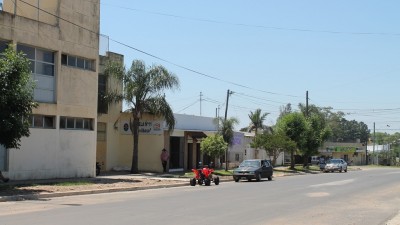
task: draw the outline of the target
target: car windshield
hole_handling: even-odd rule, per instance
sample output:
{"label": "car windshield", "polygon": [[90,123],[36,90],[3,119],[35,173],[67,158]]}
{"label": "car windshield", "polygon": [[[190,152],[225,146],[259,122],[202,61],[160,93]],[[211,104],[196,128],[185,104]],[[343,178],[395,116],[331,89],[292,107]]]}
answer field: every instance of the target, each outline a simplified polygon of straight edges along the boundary
{"label": "car windshield", "polygon": [[335,164],[339,164],[341,161],[338,159],[332,159],[327,162],[328,163]]}
{"label": "car windshield", "polygon": [[260,161],[258,161],[246,160],[242,162],[239,166],[240,167],[260,167]]}

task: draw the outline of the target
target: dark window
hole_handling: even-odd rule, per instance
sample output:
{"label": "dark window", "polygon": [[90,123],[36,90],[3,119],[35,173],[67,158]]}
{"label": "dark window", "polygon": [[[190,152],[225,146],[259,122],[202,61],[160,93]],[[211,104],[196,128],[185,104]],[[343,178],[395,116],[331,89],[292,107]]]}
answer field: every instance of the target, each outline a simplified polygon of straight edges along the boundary
{"label": "dark window", "polygon": [[61,61],[62,65],[67,65],[68,57],[67,55],[63,54],[61,56]]}
{"label": "dark window", "polygon": [[41,61],[50,63],[54,63],[54,54],[51,52],[43,50],[37,49],[36,52],[36,59],[37,61]]}
{"label": "dark window", "polygon": [[67,129],[86,130],[93,130],[93,126],[92,125],[93,119],[84,118],[66,117],[60,117],[60,129]]}
{"label": "dark window", "polygon": [[35,115],[31,115],[29,119],[30,123],[30,127],[33,128],[55,128],[54,125],[54,123],[55,117],[53,116]]}
{"label": "dark window", "polygon": [[44,116],[44,128],[55,128],[54,125],[54,121],[55,117],[48,116]]}
{"label": "dark window", "polygon": [[75,128],[78,129],[83,129],[83,119],[79,118],[76,118],[76,124]]}
{"label": "dark window", "polygon": [[77,58],[77,67],[80,68],[84,69],[85,67],[85,60],[81,58]]}
{"label": "dark window", "polygon": [[1,41],[0,39],[0,52],[4,52],[5,50],[8,46],[8,42],[4,41]]}
{"label": "dark window", "polygon": [[26,57],[30,59],[35,60],[35,48],[29,47],[30,46],[21,45],[17,45],[17,50],[18,52],[22,51],[25,55],[26,53]]}
{"label": "dark window", "polygon": [[106,93],[107,79],[107,77],[103,75],[100,74],[98,80],[98,113],[102,113],[107,114],[108,110],[108,103],[106,102],[104,98]]}
{"label": "dark window", "polygon": [[65,128],[74,129],[75,127],[75,118],[67,118],[67,127]]}
{"label": "dark window", "polygon": [[76,67],[76,57],[72,56],[68,56],[68,65],[71,66]]}

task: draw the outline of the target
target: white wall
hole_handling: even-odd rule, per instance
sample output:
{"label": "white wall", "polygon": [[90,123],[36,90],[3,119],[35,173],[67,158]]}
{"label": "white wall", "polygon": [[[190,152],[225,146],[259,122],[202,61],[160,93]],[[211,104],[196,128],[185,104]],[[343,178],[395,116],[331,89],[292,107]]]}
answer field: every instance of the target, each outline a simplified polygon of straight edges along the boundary
{"label": "white wall", "polygon": [[87,177],[94,176],[95,158],[95,151],[96,139],[94,131],[66,130],[44,129],[31,129],[31,134],[29,138],[23,138],[21,144],[21,149],[10,149],[9,154],[10,162],[8,176],[13,180],[38,179],[58,178],[81,177]]}

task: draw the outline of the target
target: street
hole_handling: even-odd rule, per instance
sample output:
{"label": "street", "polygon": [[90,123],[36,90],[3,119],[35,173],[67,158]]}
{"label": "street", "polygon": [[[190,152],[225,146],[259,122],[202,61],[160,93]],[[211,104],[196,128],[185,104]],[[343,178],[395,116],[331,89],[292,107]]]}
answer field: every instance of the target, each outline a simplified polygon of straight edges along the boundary
{"label": "street", "polygon": [[270,181],[266,179],[261,182],[224,182],[217,186],[191,186],[183,187],[141,191],[66,197],[37,201],[5,202],[0,204],[0,224],[4,225],[49,224],[99,224],[141,224],[163,225],[170,224],[258,224],[352,224],[372,225],[383,224],[394,216],[398,214],[400,209],[400,170],[391,168],[380,168],[358,171],[350,171],[346,173],[325,173],[313,175],[278,177]]}

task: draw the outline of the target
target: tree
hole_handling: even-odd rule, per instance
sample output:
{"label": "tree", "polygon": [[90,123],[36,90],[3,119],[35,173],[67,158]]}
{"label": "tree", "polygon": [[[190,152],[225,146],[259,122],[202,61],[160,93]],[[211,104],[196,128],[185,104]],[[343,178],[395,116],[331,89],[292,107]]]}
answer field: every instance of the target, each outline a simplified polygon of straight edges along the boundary
{"label": "tree", "polygon": [[258,134],[255,138],[251,144],[251,147],[260,147],[264,149],[268,154],[271,159],[272,157],[272,165],[274,165],[275,167],[276,161],[280,153],[286,150],[287,151],[291,152],[296,150],[296,143],[290,139],[286,136],[280,133],[264,133],[262,134]]}
{"label": "tree", "polygon": [[222,118],[217,119],[217,121],[215,122],[219,123],[219,129],[220,127],[219,134],[223,136],[224,141],[229,145],[227,146],[231,146],[233,140],[234,132],[234,126],[238,124],[239,122],[237,118],[232,117],[225,120]]}
{"label": "tree", "polygon": [[290,168],[294,170],[295,163],[294,154],[297,147],[298,150],[298,148],[303,145],[305,138],[304,140],[304,135],[307,130],[307,123],[305,118],[302,113],[297,112],[291,113],[290,113],[283,116],[277,123],[277,132],[281,134],[286,136],[296,143],[296,148],[291,149],[290,148],[291,160],[291,164]]}
{"label": "tree", "polygon": [[298,146],[301,154],[303,157],[303,165],[306,166],[308,165],[308,159],[310,156],[318,154],[318,150],[321,145],[328,139],[331,134],[331,130],[327,125],[327,116],[330,112],[330,108],[321,108],[314,105],[310,105],[307,112],[306,106],[299,104],[300,111],[302,112],[307,124],[305,133],[304,134],[304,141]]}
{"label": "tree", "polygon": [[[219,134],[222,135],[224,141],[230,146],[232,145],[232,143],[234,135],[234,126],[238,124],[239,123],[238,119],[232,117],[228,119],[218,118],[216,119],[216,123],[219,123],[219,129],[220,127]],[[227,172],[228,168],[228,149],[226,150],[225,161],[225,169]]]}
{"label": "tree", "polygon": [[200,145],[201,147],[201,152],[204,153],[212,158],[219,157],[221,156],[227,151],[228,145],[224,140],[222,136],[218,134],[214,136],[209,136],[204,139],[201,143]]}
{"label": "tree", "polygon": [[0,54],[0,128],[0,144],[5,146],[6,149],[11,148],[20,148],[20,141],[22,137],[27,137],[30,135],[29,126],[29,117],[31,114],[33,108],[37,107],[33,96],[34,84],[31,78],[30,63],[22,53],[17,53],[10,45],[4,52]]}
{"label": "tree", "polygon": [[264,124],[263,124],[266,118],[269,113],[261,113],[261,109],[256,109],[254,113],[252,112],[248,115],[251,122],[249,126],[249,132],[253,131],[253,130],[255,131],[255,135],[257,135],[259,129],[263,129],[265,128]]}
{"label": "tree", "polygon": [[133,136],[133,153],[132,158],[131,173],[138,173],[138,160],[139,126],[142,115],[146,112],[158,116],[162,116],[165,120],[170,131],[172,131],[175,125],[175,120],[173,112],[170,106],[163,95],[163,91],[167,89],[173,90],[179,87],[179,82],[178,78],[164,67],[160,65],[155,65],[148,68],[142,60],[134,60],[131,65],[130,69],[126,70],[121,64],[115,63],[108,64],[105,70],[105,74],[108,76],[112,75],[123,83],[123,89],[122,93],[116,90],[108,92],[105,98],[109,103],[114,102],[126,101],[130,106],[129,110],[132,115],[133,121],[130,121],[130,126]]}

